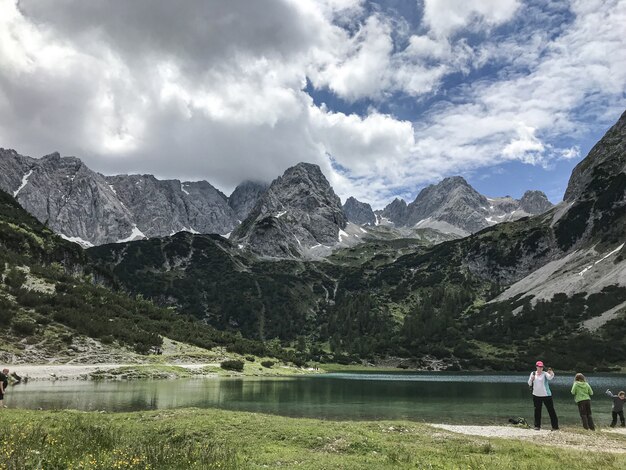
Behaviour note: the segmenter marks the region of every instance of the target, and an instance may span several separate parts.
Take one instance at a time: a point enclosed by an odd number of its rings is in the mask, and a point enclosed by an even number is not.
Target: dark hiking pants
[[[541,428],[542,406],[544,403],[550,417],[552,429],[559,429],[558,418],[554,409],[553,400],[551,396],[542,397],[534,396],[533,394],[534,410],[534,423],[536,428]]]
[[[591,400],[582,400],[577,403],[582,422],[584,429],[595,430],[595,426],[593,421],[591,407]]]
[[[611,427],[613,427],[616,425],[618,416],[620,417],[620,421],[622,426],[625,426],[625,421],[624,412],[622,411],[617,412],[613,411],[612,412],[612,418]]]

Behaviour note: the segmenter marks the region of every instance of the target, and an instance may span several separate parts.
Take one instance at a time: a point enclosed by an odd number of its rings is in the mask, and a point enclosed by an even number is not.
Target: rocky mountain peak
[[[412,226],[427,219],[435,219],[460,228],[469,233],[479,230],[485,226],[485,216],[487,215],[489,203],[486,197],[481,195],[460,176],[446,178],[437,184],[428,186],[421,191],[416,198],[407,208],[407,214],[406,225]]]
[[[287,169],[282,176],[278,178],[278,179],[283,181],[282,185],[294,185],[303,184],[312,189],[319,187],[323,190],[330,188],[330,185],[319,166],[315,164],[301,162]]]
[[[42,162],[56,162],[60,161],[62,157],[61,157],[60,153],[55,151],[42,157],[41,158]],[[67,158],[71,158],[69,157],[64,157]]]
[[[546,195],[542,191],[534,190],[527,190],[521,198],[519,203],[520,209],[530,214],[540,214],[548,210],[554,206],[548,199]]]
[[[0,155],[5,156],[17,156],[18,154],[16,150],[12,149],[8,149],[1,147],[0,148]]]
[[[299,257],[311,248],[322,245],[333,246],[339,242],[339,233],[346,225],[346,219],[341,207],[340,200],[317,165],[305,163],[300,163],[285,171],[282,176],[274,180],[247,218],[233,233],[231,238],[259,254],[274,257]]]
[[[470,184],[461,176],[453,176],[444,178],[441,182],[435,185],[430,185],[437,188],[446,189],[452,189],[460,187],[468,188],[473,190]]]
[[[402,201],[397,199],[387,206],[381,214],[398,226],[404,226],[422,228],[431,228],[447,233],[465,236],[497,223],[518,219],[525,216],[543,213],[552,207],[545,194],[539,191],[528,191],[520,201],[509,196],[495,198],[488,198],[477,192],[462,176],[453,176],[445,178],[437,184],[430,185],[421,190],[413,202],[407,205]]]
[[[349,197],[346,201],[342,208],[345,215],[348,221],[360,225],[365,224],[376,225],[376,216],[369,204],[360,202],[353,197]]]
[[[396,198],[384,208],[380,215],[386,219],[387,219],[397,226],[405,225],[406,221],[407,213],[407,202],[400,198]]]

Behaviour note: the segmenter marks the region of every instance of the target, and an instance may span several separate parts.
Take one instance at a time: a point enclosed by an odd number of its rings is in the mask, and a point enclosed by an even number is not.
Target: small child
[[[607,388],[606,393],[613,400],[612,415],[612,421],[610,425],[611,427],[615,427],[617,422],[617,417],[620,416],[621,426],[626,428],[626,424],[623,410],[626,399],[626,394],[624,391],[620,391],[616,396]]]

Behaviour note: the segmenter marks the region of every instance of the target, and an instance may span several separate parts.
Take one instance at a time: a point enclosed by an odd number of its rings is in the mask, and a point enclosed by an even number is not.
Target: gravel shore
[[[575,428],[567,428],[557,431],[544,430],[536,431],[532,429],[509,426],[479,426],[436,424],[430,424],[435,428],[466,435],[485,437],[495,437],[530,441],[542,446],[567,447],[594,451],[616,453],[626,453],[626,428],[600,428],[594,432]]]

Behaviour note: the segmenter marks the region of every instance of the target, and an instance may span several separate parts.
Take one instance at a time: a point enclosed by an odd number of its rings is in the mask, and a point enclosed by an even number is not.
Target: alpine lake
[[[444,372],[354,373],[350,372],[275,378],[202,378],[168,380],[104,381],[33,381],[10,388],[4,403],[11,408],[50,409],[70,409],[113,412],[181,408],[216,408],[274,414],[284,416],[344,420],[404,419],[417,421],[458,424],[507,424],[509,417],[523,417],[532,425],[533,408],[531,395],[527,384],[528,374],[448,373]],[[609,388],[615,393],[626,388],[626,374],[598,374],[587,377],[595,393],[592,399],[592,410],[597,424],[610,423],[611,400],[604,393]],[[570,391],[574,374],[564,375],[558,375],[551,383],[557,413],[562,424],[577,424],[579,420],[577,409]],[[544,408],[543,425],[550,426],[547,414]]]

